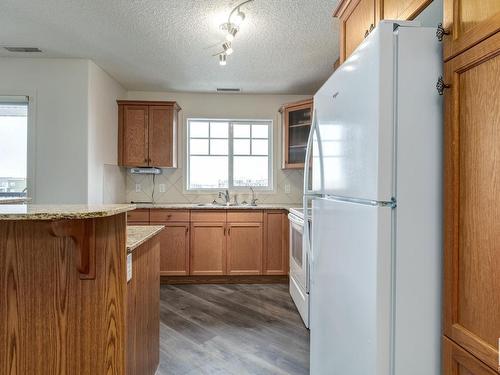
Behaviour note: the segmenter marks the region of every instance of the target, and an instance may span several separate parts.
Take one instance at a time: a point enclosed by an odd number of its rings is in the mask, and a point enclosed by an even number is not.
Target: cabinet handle
[[[364,36],[364,38],[367,38],[369,34],[369,32],[370,31],[366,30]]]
[[[375,27],[373,23],[370,25],[369,32],[371,33],[374,29]]]
[[[446,84],[442,76],[440,76],[436,84],[436,88],[438,92],[439,95],[443,95],[444,94],[444,90],[450,88],[451,86],[450,84]]]
[[[189,231],[189,227],[186,227],[186,231],[185,229],[186,235]]]
[[[437,36],[438,41],[442,42],[445,35],[450,35],[450,32],[444,29],[443,24],[441,23],[439,23],[437,27],[436,34],[436,38]]]
[[[230,237],[230,230],[231,228],[229,226],[228,230],[228,234]]]

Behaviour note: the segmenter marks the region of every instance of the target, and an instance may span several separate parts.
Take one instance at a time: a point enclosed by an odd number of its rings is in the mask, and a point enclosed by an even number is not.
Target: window
[[[27,180],[27,142],[28,120],[28,103],[26,97],[0,97],[0,197],[9,197],[26,196]]]
[[[272,190],[272,121],[260,121],[188,119],[188,128],[187,165],[188,169],[187,190],[200,190],[225,188],[230,189],[253,187],[263,190]]]

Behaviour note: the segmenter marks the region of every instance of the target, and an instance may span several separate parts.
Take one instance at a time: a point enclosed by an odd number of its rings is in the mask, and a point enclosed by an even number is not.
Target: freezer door
[[[314,96],[314,102],[318,131],[323,158],[324,188],[323,194],[343,197],[347,197],[377,201],[390,201],[393,196],[393,191],[394,105],[394,42],[393,23],[382,22],[349,58],[330,78]]]
[[[310,366],[312,375],[348,374],[353,375],[390,375],[391,299],[391,256],[392,209],[316,198],[313,202],[313,240],[310,303],[310,321],[311,337]]]

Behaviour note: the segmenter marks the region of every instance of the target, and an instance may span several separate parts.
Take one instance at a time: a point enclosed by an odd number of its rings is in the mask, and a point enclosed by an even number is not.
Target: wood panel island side
[[[48,206],[26,205],[0,205],[0,374],[121,374],[139,373],[135,369],[139,367],[128,359],[136,348],[137,333],[132,338],[130,332],[138,332],[144,336],[144,330],[130,328],[138,326],[130,311],[135,311],[136,295],[129,296],[136,282],[149,280],[153,288],[147,301],[152,304],[156,303],[154,285],[159,293],[158,271],[153,267],[142,275],[138,270],[138,264],[132,263],[132,271],[138,271],[137,275],[132,274],[132,279],[127,285],[127,252],[133,252],[133,259],[154,259],[158,252],[157,239],[153,237],[163,228],[159,227],[148,229],[147,240],[127,249],[126,212],[136,207],[132,205],[113,205],[93,206],[67,205]],[[155,316],[154,311],[159,306],[149,306],[150,315],[142,316],[150,330],[147,334],[151,337],[148,348],[153,352],[158,350],[158,322],[150,322]],[[154,374],[158,360],[153,356],[145,368],[144,374]]]

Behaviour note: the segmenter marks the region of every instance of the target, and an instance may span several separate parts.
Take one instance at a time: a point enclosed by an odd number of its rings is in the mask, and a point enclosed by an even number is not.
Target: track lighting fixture
[[[221,66],[225,66],[227,63],[227,57],[225,53],[221,53],[220,55],[219,53],[219,63]]]
[[[218,55],[220,65],[226,65],[227,61],[227,57],[233,53],[232,43],[235,37],[239,30],[240,26],[245,19],[246,15],[240,8],[244,5],[255,0],[246,0],[234,7],[230,13],[227,21],[220,26],[221,30],[225,31],[226,35],[225,36],[226,42],[222,43],[223,51],[216,54],[214,56]]]

